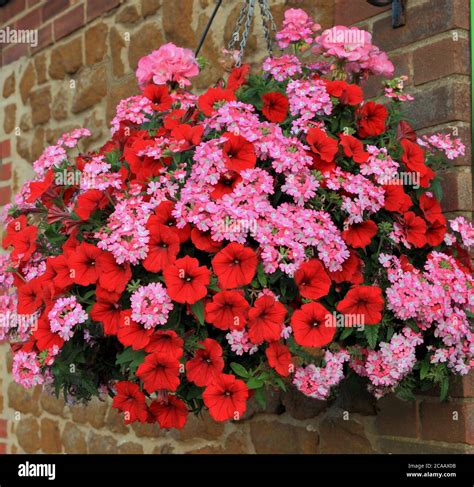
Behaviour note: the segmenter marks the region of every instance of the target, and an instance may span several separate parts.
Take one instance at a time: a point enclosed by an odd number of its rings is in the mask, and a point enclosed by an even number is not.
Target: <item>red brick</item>
[[[470,88],[469,83],[450,79],[446,79],[432,84],[428,84],[421,89],[414,92],[415,98],[414,102],[405,104],[405,113],[407,118],[413,120],[413,126],[417,130],[434,126],[451,123],[453,121],[463,121],[469,124],[471,119],[470,108],[471,103],[470,96]]]
[[[42,1],[40,0],[28,0],[28,7],[31,7],[36,5]]]
[[[31,53],[35,53],[44,48],[52,44],[53,42],[53,24],[49,23],[38,30],[38,45],[35,47],[31,47]]]
[[[68,8],[70,4],[70,0],[50,0],[42,6],[43,20],[44,21],[48,20],[64,11]]]
[[[450,172],[442,175],[441,181],[443,192],[442,207],[445,212],[463,211],[470,212],[473,210],[472,189],[472,178],[471,173]]]
[[[7,445],[3,443],[0,443],[0,454],[6,454],[7,452]]]
[[[28,50],[29,46],[26,44],[13,44],[5,48],[2,52],[2,60],[4,66],[28,54]]]
[[[12,164],[11,162],[5,163],[0,160],[0,181],[4,181],[9,180],[11,179],[12,169]]]
[[[78,29],[84,25],[84,5],[78,5],[77,7],[62,15],[54,20],[54,36],[56,41],[64,37]]]
[[[403,401],[395,396],[391,395],[385,397],[378,401],[377,405],[380,409],[376,418],[376,424],[377,432],[382,435],[407,437],[418,438],[419,423],[418,410],[418,403],[415,401]]]
[[[432,440],[455,443],[463,443],[474,444],[474,403],[436,402],[429,402],[425,401],[421,405],[420,411],[422,440]],[[457,420],[455,420],[455,414],[457,414]]]
[[[110,10],[121,4],[121,0],[87,0],[87,22],[92,20]]]
[[[16,29],[34,29],[40,26],[41,22],[41,8],[36,8],[18,19],[15,24]]]
[[[25,10],[26,0],[13,0],[6,5],[0,9],[0,21],[3,23],[8,20],[14,18],[16,15]]]
[[[7,420],[3,419],[0,419],[0,438],[7,438]]]
[[[391,18],[385,18],[375,21],[373,27],[373,34],[374,42],[377,46],[386,51],[390,51],[395,49],[435,35],[453,29],[459,28],[469,30],[469,3],[465,0],[438,0],[435,2],[428,1],[413,6],[411,2],[407,2],[407,21],[406,25],[395,30],[392,27]]]
[[[413,52],[414,64],[414,79],[415,85],[421,84],[455,74],[460,74],[469,75],[470,71],[470,66],[469,43],[467,39],[460,39],[456,41],[450,36],[446,38],[418,48]]]
[[[350,25],[380,14],[390,9],[390,6],[382,7],[376,7],[371,5],[365,0],[337,0],[335,10],[335,25]]]
[[[453,378],[450,390],[450,396],[454,397],[474,398],[474,372],[472,372],[467,375],[460,377],[459,375]]]
[[[11,153],[11,146],[10,141],[11,140],[7,139],[1,142],[0,143],[0,158],[6,158],[10,157]]]
[[[0,187],[0,206],[3,206],[11,202],[11,189],[8,185],[7,187]]]

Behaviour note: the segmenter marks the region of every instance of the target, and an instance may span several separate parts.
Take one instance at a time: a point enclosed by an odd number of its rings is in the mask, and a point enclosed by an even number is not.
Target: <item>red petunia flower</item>
[[[83,193],[78,197],[76,205],[75,212],[80,218],[80,219],[84,221],[88,220],[94,211],[105,208],[109,202],[107,195],[104,191],[92,189]]]
[[[160,112],[163,112],[171,108],[173,100],[166,85],[156,85],[150,82],[143,91],[143,95],[151,101],[153,110]]]
[[[137,421],[137,420],[143,423],[147,421],[148,413],[145,399],[145,395],[140,390],[138,385],[128,381],[120,381],[115,384],[115,386],[117,393],[113,400],[112,407],[116,408],[125,413],[125,423],[128,424]]]
[[[310,261],[304,262],[296,272],[294,276],[295,281],[301,294],[304,298],[316,300],[328,294],[331,284],[331,280],[327,274],[321,262],[317,259],[311,259]]]
[[[444,240],[445,235],[447,230],[446,221],[444,215],[442,215],[443,219],[438,220],[434,219],[428,222],[426,234],[426,237],[428,245],[435,247],[441,244]]]
[[[384,208],[388,211],[400,213],[404,213],[414,205],[409,195],[405,193],[403,186],[394,182],[396,184],[388,184],[383,186],[385,193],[385,199]]]
[[[268,347],[265,352],[268,360],[269,365],[280,375],[284,377],[288,377],[293,369],[292,358],[289,348],[285,345],[276,341],[271,343],[270,343]]]
[[[250,169],[254,167],[257,159],[253,144],[243,137],[239,135],[235,135],[229,132],[227,132],[222,135],[227,139],[223,146],[224,160],[227,168],[232,171],[240,172],[246,169]]]
[[[355,163],[361,164],[367,162],[369,157],[369,153],[364,150],[364,146],[362,142],[358,139],[350,135],[339,134],[340,144],[341,145],[346,156],[352,158]]]
[[[206,296],[207,292],[207,287],[210,282],[210,271],[204,266],[199,266],[199,261],[195,258],[185,256],[166,268],[163,273],[168,293],[171,299],[179,303],[184,303],[193,304]]]
[[[176,390],[180,383],[179,375],[180,367],[180,363],[177,358],[163,353],[156,352],[152,354],[147,355],[143,363],[138,368],[135,375],[143,382],[145,390],[150,393],[154,392],[160,389],[165,389],[172,392]]]
[[[207,338],[205,340],[198,343],[205,348],[199,348],[192,359],[186,362],[186,371],[187,379],[195,384],[199,387],[209,386],[222,372],[224,367],[224,361],[222,357],[222,349],[219,343],[215,340]]]
[[[419,206],[423,213],[424,218],[429,222],[441,221],[443,223],[447,222],[442,212],[442,209],[440,203],[434,196],[430,196],[425,193],[420,196],[419,201]]]
[[[382,295],[382,290],[377,286],[356,286],[349,290],[343,300],[341,300],[337,306],[337,311],[346,315],[352,315],[355,321],[359,316],[358,324],[367,325],[373,325],[377,324],[381,321],[384,304],[384,299]]]
[[[74,283],[84,286],[96,283],[99,277],[98,265],[98,259],[103,253],[103,251],[94,245],[86,242],[81,242],[72,253],[71,251],[69,258],[70,275]]]
[[[256,254],[251,248],[245,247],[241,244],[237,243],[230,243],[215,255],[212,261],[212,267],[219,280],[220,285],[225,289],[231,289],[247,285],[251,282],[256,272],[258,261]]]
[[[307,134],[307,141],[311,148],[313,155],[313,168],[323,171],[330,170],[335,167],[333,162],[338,150],[338,145],[337,141],[330,137],[322,130],[318,128],[311,128]]]
[[[361,270],[362,266],[362,262],[357,253],[357,252],[350,248],[350,253],[349,258],[345,260],[342,264],[342,268],[340,271],[328,272],[332,280],[337,283],[347,282],[351,282],[353,284],[361,284],[363,281],[363,276]]]
[[[147,223],[150,226],[155,224],[160,223],[166,226],[171,230],[177,234],[181,243],[185,242],[189,239],[190,235],[191,229],[190,225],[188,224],[181,228],[176,228],[176,221],[172,213],[174,207],[174,203],[170,201],[164,201],[159,204],[155,211],[155,214],[150,217]]]
[[[213,296],[212,301],[208,302],[205,307],[205,320],[221,330],[240,330],[245,326],[247,319],[248,311],[250,306],[243,296],[237,291],[221,291]]]
[[[385,123],[388,117],[388,110],[382,105],[371,101],[366,103],[357,111],[358,121],[358,135],[363,138],[375,136],[382,134],[385,130]]]
[[[9,257],[13,262],[20,261],[24,262],[28,261],[35,251],[37,247],[36,242],[38,234],[38,228],[32,225],[22,226],[19,219],[14,219],[7,227],[6,235],[3,241],[3,248],[6,249],[11,246],[14,247]]]
[[[402,160],[407,167],[412,170],[422,172],[424,171],[425,163],[425,152],[418,144],[404,138],[400,143],[401,143],[403,150]]]
[[[247,78],[250,71],[250,64],[244,64],[239,67],[234,67],[228,78],[227,85],[227,89],[235,91],[247,81]]]
[[[62,254],[55,257],[49,257],[46,262],[46,272],[52,276],[52,282],[56,288],[64,291],[73,285],[73,281],[70,276],[70,271],[68,262],[68,258],[66,254]]]
[[[186,423],[188,414],[188,410],[185,403],[180,399],[174,396],[168,395],[167,400],[163,401],[156,400],[151,403],[149,409],[151,413],[157,420],[161,428],[171,428],[182,429]]]
[[[180,249],[180,244],[178,235],[168,227],[160,223],[157,223],[153,217],[150,217],[147,226],[150,234],[150,238],[148,244],[148,253],[142,264],[145,269],[151,272],[157,272],[162,271],[175,262]]]
[[[210,88],[203,94],[198,98],[198,105],[201,111],[207,116],[211,116],[214,112],[217,109],[225,103],[225,102],[234,101],[236,100],[234,91],[230,89],[225,89],[217,87],[218,88]]]
[[[53,170],[51,169],[47,171],[47,173],[42,181],[36,181],[30,182],[28,187],[29,191],[29,194],[25,201],[28,203],[33,203],[37,201],[40,197],[50,189],[53,184],[54,179],[55,175]]]
[[[36,329],[32,332],[32,337],[35,341],[36,348],[40,351],[50,350],[54,347],[62,348],[64,341],[58,334],[51,331],[50,322],[47,314],[51,311],[51,307],[48,308],[46,308],[39,318],[37,324]]]
[[[20,215],[20,216],[12,220],[7,224],[4,239],[3,237],[2,243],[3,249],[7,249],[14,244],[16,239],[17,235],[28,227],[28,221],[25,215]]]
[[[375,222],[371,220],[367,220],[360,223],[355,223],[349,226],[348,229],[343,231],[342,236],[347,244],[354,248],[364,248],[368,246],[371,242],[373,237],[377,234],[378,228]]]
[[[326,89],[329,94],[334,97],[338,98],[342,104],[346,105],[355,106],[359,104],[363,101],[363,92],[361,87],[357,85],[353,84],[349,84],[345,82],[340,80],[334,81],[326,81]]]
[[[116,335],[122,322],[122,308],[118,301],[120,296],[118,294],[109,292],[101,289],[102,288],[97,288],[96,293],[96,298],[97,300],[93,305],[90,312],[90,316],[92,320],[102,323],[104,327],[104,333],[107,335]]]
[[[273,297],[264,295],[260,297],[255,301],[254,305],[249,311],[248,330],[249,328],[249,337],[252,342],[256,344],[260,344],[264,341],[274,341],[279,340],[287,311],[284,305]]]
[[[131,310],[125,310],[121,312],[119,325],[117,335],[118,340],[125,346],[130,347],[134,350],[140,350],[145,349],[150,342],[151,336],[153,333],[153,329],[146,329],[140,324],[134,321],[131,317]]]
[[[182,148],[182,150],[186,150],[194,146],[197,146],[201,142],[204,131],[204,127],[202,125],[198,125],[192,126],[188,124],[179,124],[171,131],[171,136],[178,141],[185,141],[185,144]]]
[[[406,240],[416,248],[420,248],[427,244],[426,233],[427,229],[426,222],[420,217],[415,215],[415,213],[410,211],[405,213],[403,217],[403,229],[404,235]]]
[[[323,306],[319,303],[312,302],[305,304],[299,309],[294,312],[291,318],[291,323],[293,330],[295,340],[299,345],[309,347],[321,347],[331,342],[335,334],[336,330],[333,315]]]
[[[420,179],[420,187],[428,187],[430,182],[435,176],[434,171],[425,164],[425,152],[418,144],[404,138],[400,143],[403,149],[402,161],[410,171],[419,173]]]
[[[239,420],[245,412],[246,408],[246,403],[249,393],[247,386],[243,381],[230,374],[220,374],[205,390],[202,396],[205,404],[212,418],[217,421],[225,421],[230,419]]]
[[[97,268],[99,275],[99,285],[107,291],[113,292],[121,294],[126,288],[132,276],[131,268],[129,263],[118,264],[112,254],[104,251],[97,257]]]
[[[43,283],[41,279],[35,278],[18,287],[18,300],[17,313],[26,315],[35,313],[40,308],[43,303]]]
[[[209,232],[204,232],[194,227],[191,232],[191,238],[192,242],[196,248],[202,251],[210,253],[215,253],[219,251],[222,246],[222,243],[213,240]]]
[[[237,185],[242,179],[239,173],[234,171],[228,171],[225,173],[221,174],[220,178],[210,195],[213,199],[218,199],[222,198],[226,194],[231,193]]]
[[[178,359],[183,355],[183,347],[184,341],[174,330],[156,330],[150,337],[149,343],[145,346],[145,351],[149,353],[153,353],[157,352],[172,356]]]
[[[279,92],[271,92],[263,95],[262,98],[263,105],[262,108],[262,112],[267,119],[271,122],[275,123],[279,123],[283,122],[286,118],[288,113],[289,104],[288,99],[285,95]]]

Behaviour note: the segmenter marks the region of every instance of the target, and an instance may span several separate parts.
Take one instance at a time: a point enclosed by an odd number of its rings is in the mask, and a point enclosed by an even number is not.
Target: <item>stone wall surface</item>
[[[474,452],[474,376],[454,381],[448,402],[439,403],[435,395],[419,396],[415,402],[404,402],[389,396],[375,403],[360,386],[344,386],[340,398],[332,404],[311,400],[295,393],[269,394],[267,409],[263,411],[253,404],[239,423],[215,424],[207,415],[191,418],[183,431],[160,431],[156,426],[135,424],[126,427],[108,402],[93,401],[88,407],[71,406],[37,389],[26,391],[11,381],[8,346],[0,345],[0,453],[40,452],[93,453],[413,453]],[[84,126],[92,129],[93,135],[82,149],[92,149],[107,139],[109,122],[120,99],[137,93],[134,72],[139,58],[165,42],[171,41],[184,47],[194,48],[214,6],[213,0],[11,0],[0,12],[0,28],[39,29],[39,43],[35,48],[19,44],[1,45],[0,101],[0,207],[8,203],[24,181],[32,174],[31,163],[66,130]],[[469,0],[408,0],[407,26],[392,30],[389,8],[370,7],[364,0],[270,0],[277,21],[281,20],[284,9],[291,7],[305,8],[325,27],[337,24],[355,24],[371,30],[376,44],[390,53],[399,73],[410,76],[408,91],[417,97],[409,109],[416,128],[423,134],[446,128],[458,132],[469,148],[466,156],[453,162],[443,179],[445,194],[444,208],[447,213],[472,215],[471,134],[469,35]],[[219,51],[229,41],[241,4],[240,0],[224,0],[202,51],[209,65],[194,84],[197,89],[203,89],[220,78]],[[262,30],[256,25],[250,36],[246,58],[255,66],[265,55]],[[369,96],[377,96],[375,82],[370,82],[365,88]]]

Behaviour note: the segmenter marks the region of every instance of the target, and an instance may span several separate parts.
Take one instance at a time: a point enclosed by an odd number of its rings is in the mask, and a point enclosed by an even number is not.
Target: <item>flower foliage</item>
[[[446,133],[419,138],[403,116],[403,103],[413,100],[403,92],[403,77],[385,82],[385,96],[377,101],[365,100],[361,86],[370,75],[392,76],[394,67],[363,30],[338,26],[324,31],[301,10],[289,9],[276,41],[292,52],[265,59],[262,72],[249,75],[249,66],[235,67],[227,78],[198,96],[189,91],[190,78],[197,75],[199,66],[191,51],[167,44],[140,61],[137,76],[143,94],[120,101],[112,126],[112,138],[96,151],[82,154],[77,147],[91,132],[81,128],[64,135],[34,163],[35,178],[25,184],[6,213],[3,246],[10,254],[0,257],[0,309],[5,319],[0,331],[12,343],[14,379],[25,387],[41,384],[75,402],[109,394],[127,422],[158,422],[162,428],[183,428],[188,414],[207,408],[215,421],[238,420],[245,412],[249,397],[264,403],[264,389],[295,387],[310,398],[327,399],[335,395],[340,382],[359,376],[377,398],[394,391],[406,399],[414,388],[427,388],[439,383],[445,396],[450,374],[467,374],[473,363],[473,336],[468,322],[474,302],[472,277],[468,249],[474,243],[473,227],[461,216],[448,223],[440,208],[439,167],[464,152],[463,144]]]

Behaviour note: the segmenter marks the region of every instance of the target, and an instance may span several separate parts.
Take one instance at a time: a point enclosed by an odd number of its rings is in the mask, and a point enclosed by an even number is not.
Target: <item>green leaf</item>
[[[264,386],[264,382],[260,379],[256,377],[251,377],[246,383],[247,387],[250,389],[259,389],[263,387]]]
[[[196,316],[200,324],[203,325],[204,323],[204,302],[205,301],[201,300],[191,305],[191,309]]]
[[[258,404],[264,409],[266,408],[266,401],[265,392],[264,388],[260,388],[255,390],[254,397]]]
[[[124,351],[118,354],[116,360],[116,365],[122,366],[122,369],[129,369],[133,375],[137,369],[143,362],[146,356],[146,352],[142,350],[134,350],[130,347],[127,347]]]
[[[280,377],[276,377],[274,380],[275,384],[279,387],[285,392],[287,391],[286,386],[284,382]]]
[[[447,398],[448,393],[449,389],[449,378],[448,376],[444,376],[440,384],[440,400],[443,401]]]
[[[232,362],[230,365],[231,368],[235,373],[236,374],[241,377],[248,378],[250,375],[248,371],[240,364],[235,362]]]
[[[425,361],[421,363],[420,375],[420,379],[423,380],[426,378],[429,372],[430,367],[430,363],[426,361]]]
[[[374,349],[377,343],[380,325],[371,325],[369,326],[365,326],[364,329],[364,334],[370,347],[370,348]]]
[[[262,287],[262,288],[266,288],[267,286],[267,278],[264,269],[263,265],[260,263],[259,262],[257,274],[258,281]]]
[[[341,333],[339,339],[342,340],[343,340],[350,336],[353,332],[355,328],[351,327],[346,327]]]

